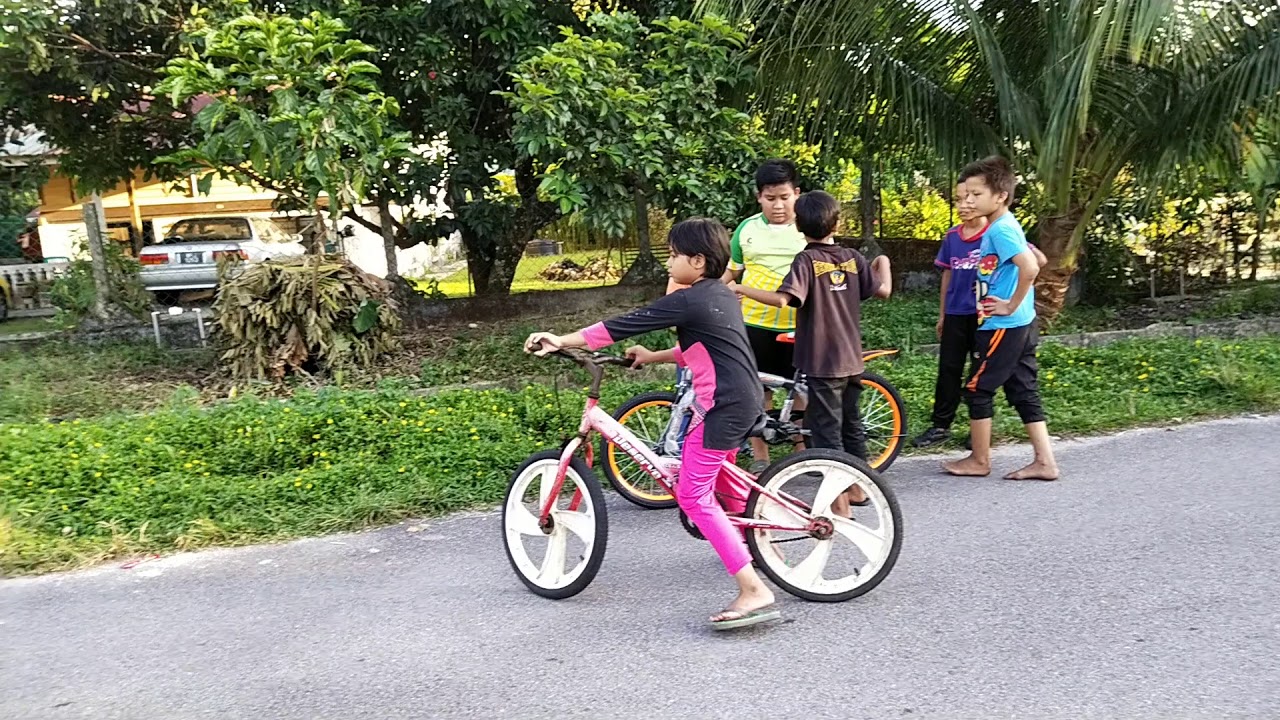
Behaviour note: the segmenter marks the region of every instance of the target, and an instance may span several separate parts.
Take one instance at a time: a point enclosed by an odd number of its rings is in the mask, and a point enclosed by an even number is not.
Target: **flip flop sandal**
[[[722,614],[732,614],[736,616],[728,619],[711,622],[712,629],[720,631],[746,627],[780,619],[781,613],[775,606],[771,605],[745,613],[726,609]]]

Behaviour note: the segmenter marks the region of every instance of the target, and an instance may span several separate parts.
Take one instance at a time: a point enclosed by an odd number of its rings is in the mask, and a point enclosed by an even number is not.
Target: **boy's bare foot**
[[[1003,479],[1014,480],[1030,480],[1053,481],[1058,479],[1060,475],[1060,471],[1056,465],[1050,465],[1037,460],[1026,466],[1020,469],[1005,475]]]
[[[944,472],[957,476],[976,477],[984,477],[990,474],[990,464],[981,462],[972,455],[960,460],[946,462],[941,465]]]

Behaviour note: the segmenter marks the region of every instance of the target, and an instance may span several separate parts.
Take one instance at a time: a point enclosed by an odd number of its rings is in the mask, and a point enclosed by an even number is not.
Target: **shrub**
[[[112,302],[135,317],[141,318],[151,306],[151,296],[145,289],[138,275],[141,267],[136,260],[126,255],[118,242],[106,242],[104,246],[108,283]],[[59,310],[60,321],[64,324],[74,324],[90,315],[97,293],[93,278],[92,261],[85,256],[71,262],[67,272],[53,282],[50,288],[50,299]],[[85,254],[82,249],[78,254]]]
[[[263,262],[242,267],[241,273],[224,273],[215,304],[218,315],[216,323],[223,362],[239,377],[280,379],[290,372],[330,371],[352,365],[369,366],[383,354],[395,348],[400,321],[390,288],[385,282],[336,257],[307,256],[302,258]]]

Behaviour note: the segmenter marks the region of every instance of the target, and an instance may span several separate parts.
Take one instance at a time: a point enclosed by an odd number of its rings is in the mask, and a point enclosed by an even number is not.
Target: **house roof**
[[[0,165],[7,166],[20,166],[41,163],[52,163],[57,153],[56,149],[47,142],[42,132],[29,127],[22,129],[7,129],[0,133]]]

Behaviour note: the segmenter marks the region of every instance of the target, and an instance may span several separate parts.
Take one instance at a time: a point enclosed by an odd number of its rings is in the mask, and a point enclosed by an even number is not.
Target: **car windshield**
[[[249,224],[244,218],[206,218],[179,221],[169,231],[165,239],[165,243],[216,241],[247,240],[252,237]]]
[[[258,231],[259,238],[266,243],[285,243],[292,242],[292,238],[281,229],[276,223],[268,219],[256,218],[251,220]]]

